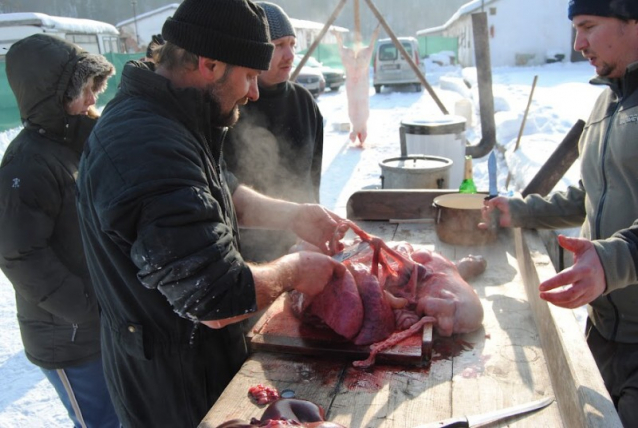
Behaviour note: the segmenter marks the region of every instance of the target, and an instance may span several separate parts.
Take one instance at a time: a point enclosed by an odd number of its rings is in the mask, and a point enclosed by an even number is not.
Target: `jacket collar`
[[[607,85],[614,93],[620,97],[624,97],[630,95],[638,89],[638,62],[634,62],[627,67],[625,74],[622,78],[617,78],[613,79],[597,76],[591,79],[589,83],[596,85]]]
[[[206,100],[202,91],[195,88],[176,88],[168,79],[154,72],[154,64],[132,61],[127,63],[123,70],[120,91],[129,96],[139,96],[151,101],[174,117],[195,135],[203,138],[211,149],[215,159],[219,161],[219,155],[221,151],[221,142],[226,132],[226,128],[213,127],[210,122],[210,101]]]

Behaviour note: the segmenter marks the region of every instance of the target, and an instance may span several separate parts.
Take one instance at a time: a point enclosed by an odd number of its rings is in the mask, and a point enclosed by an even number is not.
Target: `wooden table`
[[[422,224],[404,220],[388,221],[357,221],[365,230],[388,240],[401,240],[424,245],[454,260],[469,254],[482,254],[489,262],[486,272],[471,282],[480,297],[485,313],[483,327],[473,333],[435,341],[432,361],[429,367],[378,364],[368,370],[355,369],[348,360],[318,355],[310,356],[257,352],[251,356],[203,420],[200,426],[214,428],[226,420],[259,418],[265,407],[254,404],[247,394],[249,387],[261,383],[281,390],[292,389],[297,398],[309,400],[323,407],[328,420],[353,428],[409,428],[454,416],[478,414],[553,396],[557,400],[543,410],[491,425],[523,427],[622,427],[584,340],[582,329],[570,311],[551,306],[539,299],[536,289],[539,282],[556,274],[536,232],[517,229],[500,231],[497,242],[483,247],[459,247],[440,242],[436,236],[433,223],[426,219]]]

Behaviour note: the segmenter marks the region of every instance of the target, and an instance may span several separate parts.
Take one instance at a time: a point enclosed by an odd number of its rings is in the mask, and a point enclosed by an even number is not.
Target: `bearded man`
[[[334,235],[339,217],[318,205],[287,202],[269,198],[237,183],[220,165],[223,137],[227,128],[238,120],[238,106],[259,99],[257,76],[269,68],[273,47],[269,39],[265,11],[248,0],[185,0],[163,26],[162,35],[167,42],[154,53],[156,64],[133,62],[124,67],[119,94],[106,106],[101,119],[88,140],[80,165],[78,184],[78,209],[89,269],[101,309],[103,359],[107,383],[118,416],[125,427],[162,427],[197,426],[248,355],[240,322],[274,301],[281,293],[294,288],[312,296],[320,292],[330,279],[345,274],[344,267],[325,254],[308,252],[287,255],[262,266],[247,264],[239,253],[238,226],[289,230],[328,253],[328,242]]]

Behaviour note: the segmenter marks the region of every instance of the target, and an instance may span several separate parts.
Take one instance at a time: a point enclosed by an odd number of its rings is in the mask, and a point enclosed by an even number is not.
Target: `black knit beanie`
[[[268,70],[274,46],[270,42],[268,34],[268,26],[264,11],[249,0],[184,0],[179,6],[172,17],[168,18],[162,27],[162,35],[165,40],[196,55],[218,60],[230,64],[260,70]]]
[[[575,15],[590,15],[608,17],[613,17],[627,20],[630,19],[638,19],[638,0],[570,0],[568,7],[568,17],[571,21]]]
[[[296,34],[288,16],[280,6],[272,3],[259,1],[255,3],[263,8],[266,14],[269,27],[270,35],[271,40],[276,40],[283,37],[290,36],[296,37]]]

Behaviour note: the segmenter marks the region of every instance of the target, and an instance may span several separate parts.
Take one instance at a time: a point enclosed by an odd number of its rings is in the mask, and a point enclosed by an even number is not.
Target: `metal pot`
[[[478,229],[478,223],[482,222],[481,210],[485,196],[484,194],[466,194],[457,193],[438,196],[433,201],[433,205],[435,209],[435,228],[438,238],[443,242],[455,245],[462,245],[466,246],[479,245],[484,245],[495,241],[497,237],[497,227],[491,227],[486,230]]]
[[[450,159],[438,156],[410,155],[412,156],[399,157],[387,159],[379,164],[382,171],[381,179],[383,189],[434,189],[449,188],[449,172],[453,163]]]

